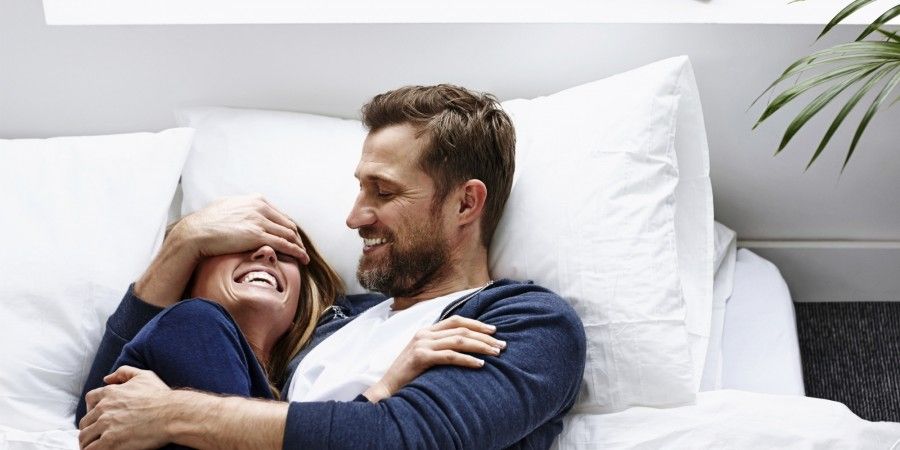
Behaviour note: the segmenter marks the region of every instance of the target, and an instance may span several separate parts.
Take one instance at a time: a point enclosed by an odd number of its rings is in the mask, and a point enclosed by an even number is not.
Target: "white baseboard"
[[[900,241],[756,241],[738,241],[738,247],[747,248],[774,263],[779,268],[789,287],[795,302],[900,301]]]

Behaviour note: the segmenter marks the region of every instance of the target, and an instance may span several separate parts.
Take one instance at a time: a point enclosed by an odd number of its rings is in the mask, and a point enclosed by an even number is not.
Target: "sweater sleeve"
[[[504,448],[518,444],[548,449],[561,429],[561,417],[573,404],[579,388],[585,363],[585,339],[583,327],[575,312],[560,298],[549,292],[526,292],[497,301],[474,318],[498,327],[494,336],[507,342],[507,349],[498,357],[484,357],[485,365],[479,369],[468,369],[451,366],[438,366],[429,370],[391,397],[376,404],[357,402],[322,402],[292,403],[289,408],[283,448],[327,448],[331,449],[380,448]],[[527,437],[528,443],[519,443]]]
[[[134,361],[144,368],[151,370],[172,388],[190,388],[213,393],[239,396],[271,398],[268,383],[249,346],[241,334],[237,325],[220,305],[200,298],[182,301],[166,309],[141,332],[125,349],[116,363],[116,368]]]
[[[113,366],[126,344],[131,341],[144,325],[145,325],[163,309],[145,302],[136,296],[133,291],[135,285],[131,284],[116,310],[109,318],[98,349],[82,391],[76,410],[75,426],[87,412],[84,397],[87,392],[104,385],[103,377],[113,371]]]

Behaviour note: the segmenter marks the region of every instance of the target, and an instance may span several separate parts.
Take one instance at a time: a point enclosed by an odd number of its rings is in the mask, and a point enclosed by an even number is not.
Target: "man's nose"
[[[346,220],[347,226],[352,229],[357,229],[361,227],[373,224],[375,221],[375,214],[371,207],[364,204],[363,197],[364,193],[360,192]]]
[[[277,260],[277,255],[273,248],[267,245],[265,245],[256,250],[252,255],[250,260],[256,261],[267,262],[273,265]]]

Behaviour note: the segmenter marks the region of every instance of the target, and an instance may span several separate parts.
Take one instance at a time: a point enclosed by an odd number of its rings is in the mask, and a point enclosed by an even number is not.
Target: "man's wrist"
[[[200,447],[196,444],[206,441],[204,434],[205,430],[203,426],[204,420],[197,420],[207,415],[216,416],[216,400],[221,400],[221,398],[199,392],[187,390],[172,390],[164,396],[165,414],[162,425],[162,430],[168,442]]]
[[[162,431],[169,442],[198,449],[239,448],[282,448],[289,405],[283,402],[225,396],[190,390],[173,390],[165,395],[163,401],[167,412],[161,425]]]

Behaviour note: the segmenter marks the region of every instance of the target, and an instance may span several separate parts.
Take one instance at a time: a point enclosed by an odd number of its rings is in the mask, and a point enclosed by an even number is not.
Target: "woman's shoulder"
[[[190,325],[194,328],[206,326],[211,326],[222,327],[228,329],[238,329],[229,313],[220,305],[207,299],[197,298],[183,300],[166,308],[158,315],[153,319],[157,326],[168,326],[186,324]]]

